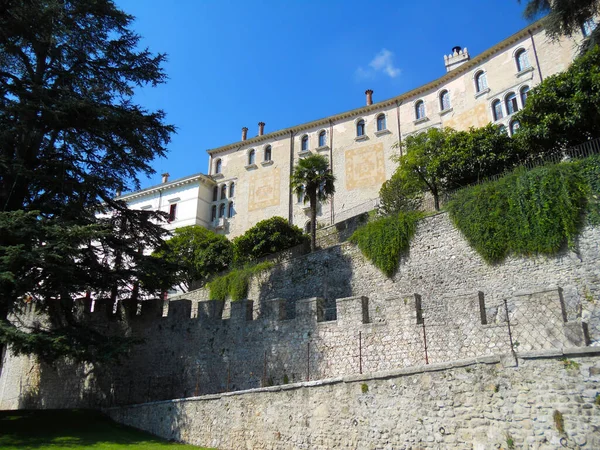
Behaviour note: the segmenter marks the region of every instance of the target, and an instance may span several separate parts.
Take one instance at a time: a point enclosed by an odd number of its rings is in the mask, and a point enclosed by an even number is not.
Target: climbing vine
[[[247,298],[250,281],[252,277],[273,267],[273,263],[268,261],[253,265],[249,265],[235,269],[225,274],[215,278],[207,284],[211,300],[225,300],[229,297],[233,301],[238,301]]]
[[[565,245],[572,246],[583,222],[586,206],[592,204],[593,187],[590,179],[598,172],[598,159],[589,158],[579,162],[548,165],[528,171],[520,169],[498,180],[467,188],[457,193],[447,207],[453,221],[471,245],[490,263],[500,262],[509,254],[521,255],[552,254],[557,252]]]
[[[380,218],[368,223],[355,231],[351,237],[350,241],[357,244],[363,254],[377,267],[390,278],[395,273],[398,267],[400,257],[408,251],[411,239],[416,231],[417,221],[423,217],[423,213],[411,211],[412,212],[401,212],[386,217]]]

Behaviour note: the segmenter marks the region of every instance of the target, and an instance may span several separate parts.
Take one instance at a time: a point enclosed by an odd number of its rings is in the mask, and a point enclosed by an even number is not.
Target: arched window
[[[264,161],[271,161],[272,154],[272,150],[270,145],[266,147],[264,151]]]
[[[381,114],[377,116],[377,131],[381,131],[386,129],[386,119],[385,114]]]
[[[319,147],[323,147],[326,146],[326,134],[325,130],[324,130],[319,133],[318,141],[318,145]]]
[[[216,218],[217,213],[217,209],[216,205],[213,205],[211,211],[211,221],[214,221]]]
[[[232,198],[234,197],[235,193],[235,183],[233,182],[231,182],[229,186],[229,197]]]
[[[510,134],[513,135],[520,129],[520,122],[517,120],[512,120],[509,125],[510,129]]]
[[[222,163],[221,159],[217,159],[215,163],[215,172],[216,174],[220,174],[222,169]]]
[[[302,138],[301,143],[301,151],[308,151],[308,135],[304,135]]]
[[[503,118],[503,113],[501,100],[497,99],[492,103],[492,109],[494,121],[497,121]]]
[[[506,134],[506,127],[504,125],[500,125],[499,128],[500,131]]]
[[[528,86],[523,86],[520,91],[521,100],[521,104],[523,108],[525,106],[528,95],[528,93],[530,89]]]
[[[234,216],[234,211],[233,202],[229,202],[228,207],[228,217],[230,217],[230,218]]]
[[[305,233],[310,234],[311,232],[311,220],[307,221],[304,227],[304,229]]]
[[[216,185],[213,189],[213,201],[217,201],[218,199],[218,188]]]
[[[482,70],[475,75],[475,80],[476,92],[478,93],[483,91],[487,89],[488,88],[487,81],[486,73]]]
[[[222,200],[227,198],[227,187],[225,184],[221,186],[221,200]]]
[[[303,185],[298,194],[297,199],[298,203],[303,203],[304,201],[304,187]]]
[[[255,150],[253,149],[251,149],[248,154],[248,165],[252,165],[255,164]]]
[[[516,52],[515,57],[518,72],[520,72],[527,69],[531,67],[530,64],[527,51],[525,49],[521,49]]]
[[[519,110],[517,100],[515,93],[511,92],[505,97],[506,109],[508,115],[510,115],[518,111]]]
[[[415,113],[416,121],[425,117],[425,106],[423,101],[421,100],[420,100],[415,103]]]
[[[358,121],[356,125],[356,133],[357,137],[364,136],[365,134],[365,121],[361,119],[361,120]]]
[[[443,111],[450,109],[450,98],[449,93],[447,90],[443,90],[440,94],[440,110]]]
[[[224,217],[225,213],[225,203],[222,203],[219,207],[219,218],[220,218]]]
[[[594,19],[590,18],[583,23],[581,27],[583,36],[585,37],[589,37],[594,30],[596,29],[597,25]]]

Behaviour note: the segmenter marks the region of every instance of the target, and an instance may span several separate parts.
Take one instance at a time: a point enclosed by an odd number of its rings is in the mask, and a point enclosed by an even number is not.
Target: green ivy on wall
[[[412,212],[402,212],[375,220],[356,230],[350,238],[350,242],[357,244],[363,254],[377,267],[390,278],[395,273],[398,267],[400,257],[407,252],[412,238],[416,230],[417,221],[423,217],[423,213],[411,211]]]
[[[586,210],[591,220],[598,212],[598,203],[593,204],[593,196],[598,194],[599,157],[595,157],[575,162],[568,162],[540,167],[529,171],[520,169],[498,180],[467,188],[457,193],[447,207],[452,220],[474,249],[489,263],[501,262],[509,254],[521,255],[556,254],[565,244],[572,247],[583,222]],[[588,207],[596,205],[593,211]]]
[[[221,276],[214,278],[211,282],[207,283],[211,300],[218,300],[225,301],[228,297],[233,301],[238,301],[247,298],[250,280],[253,276],[269,269],[273,267],[273,263],[268,261],[252,265],[248,265],[241,268],[235,269]]]

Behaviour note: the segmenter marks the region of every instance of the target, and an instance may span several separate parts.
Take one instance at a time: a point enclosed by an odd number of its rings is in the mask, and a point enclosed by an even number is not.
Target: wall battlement
[[[281,263],[252,280],[247,300],[236,302],[209,301],[207,289],[188,292],[165,305],[159,300],[140,303],[122,302],[113,314],[113,306],[99,302],[78,304],[81,319],[112,334],[123,334],[145,342],[134,347],[120,366],[97,366],[94,371],[66,362],[51,368],[30,358],[7,355],[0,378],[0,407],[42,407],[109,406],[207,394],[390,370],[493,355],[578,347],[600,341],[600,272],[600,229],[587,227],[579,237],[577,253],[566,250],[554,258],[508,258],[504,264],[487,266],[466,243],[444,213],[421,220],[407,256],[401,260],[397,274],[390,278],[384,276],[349,242]]]

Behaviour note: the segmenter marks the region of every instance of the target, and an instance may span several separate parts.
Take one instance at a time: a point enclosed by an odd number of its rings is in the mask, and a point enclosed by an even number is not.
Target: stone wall
[[[378,449],[467,449],[518,448],[541,449],[572,448],[600,449],[600,349],[586,348],[574,351],[522,354],[516,366],[513,358],[488,357],[364,376],[353,376],[232,393],[108,409],[109,416],[122,423],[146,430],[162,437],[221,449],[331,449],[335,448]],[[557,425],[561,418],[563,423],[562,430]]]
[[[98,305],[94,313],[86,313],[87,320],[97,327],[143,339],[145,343],[136,347],[120,367],[95,366],[93,371],[66,362],[53,369],[28,358],[14,360],[8,352],[0,378],[1,407],[61,407],[127,404],[294,382],[380,371],[508,352],[565,348],[600,341],[598,298],[600,291],[600,228],[585,228],[574,251],[565,250],[555,258],[510,258],[502,264],[489,266],[471,249],[444,213],[421,220],[408,255],[401,261],[397,274],[389,280],[365,259],[354,245],[348,243],[280,263],[252,283],[248,302],[207,302],[208,292],[199,289],[171,302],[165,315],[161,302],[144,302],[139,315],[128,315],[121,309],[116,316],[106,306]]]

